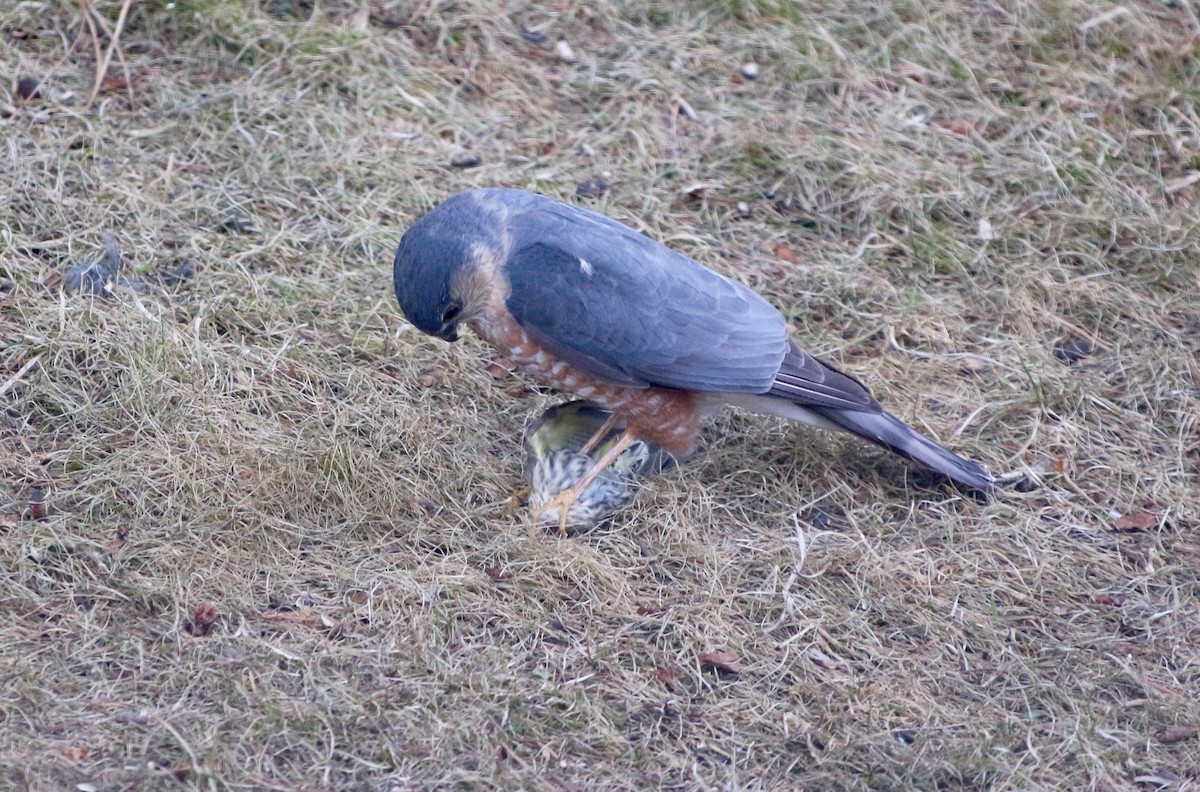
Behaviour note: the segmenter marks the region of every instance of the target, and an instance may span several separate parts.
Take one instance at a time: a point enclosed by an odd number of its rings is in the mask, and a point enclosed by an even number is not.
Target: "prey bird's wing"
[[[655,386],[714,393],[768,394],[807,404],[840,409],[878,409],[861,385],[801,352],[788,340],[784,317],[759,295],[613,220],[570,205],[539,198],[508,217],[511,245],[502,269],[511,287],[505,303],[523,329],[552,353],[576,367],[614,383],[638,387]]]

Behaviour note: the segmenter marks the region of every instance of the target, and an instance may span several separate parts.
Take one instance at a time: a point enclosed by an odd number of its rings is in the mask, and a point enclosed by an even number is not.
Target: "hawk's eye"
[[[443,325],[451,325],[457,320],[462,311],[462,305],[457,302],[451,302],[445,309],[442,316]]]

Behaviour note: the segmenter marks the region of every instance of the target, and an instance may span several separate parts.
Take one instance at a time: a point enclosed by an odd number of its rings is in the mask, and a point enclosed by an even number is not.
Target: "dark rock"
[[[601,179],[595,178],[578,184],[576,188],[576,193],[579,197],[590,198],[595,198],[603,195],[610,189],[610,185]]]

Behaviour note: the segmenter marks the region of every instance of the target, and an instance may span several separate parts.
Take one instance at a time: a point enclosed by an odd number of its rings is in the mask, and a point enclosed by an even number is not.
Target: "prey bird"
[[[625,429],[578,481],[542,507],[564,516],[593,481],[638,439],[651,443],[682,459],[697,450],[702,416],[731,405],[825,429],[848,432],[929,467],[969,490],[988,493],[994,479],[977,463],[958,456],[887,413],[860,382],[805,352],[789,338],[783,315],[754,291],[602,214],[516,189],[488,188],[459,192],[413,223],[403,236],[394,259],[394,289],[404,316],[421,331],[448,341],[458,341],[460,328],[465,325],[541,383],[594,403],[613,414],[597,434],[600,438],[618,423]]]
[[[657,475],[672,467],[677,460],[659,447],[642,440],[635,441],[607,468],[601,471],[563,515],[555,511],[554,498],[580,481],[622,435],[624,428],[613,424],[612,413],[589,402],[575,400],[546,409],[526,430],[524,440],[527,455],[523,474],[529,485],[529,505],[546,527],[558,526],[560,530],[572,529],[577,532],[589,530],[627,504],[633,497],[633,488],[639,480]]]

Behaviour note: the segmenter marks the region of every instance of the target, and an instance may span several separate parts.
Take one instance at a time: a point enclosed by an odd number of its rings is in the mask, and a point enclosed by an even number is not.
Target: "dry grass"
[[[87,105],[120,3],[6,3],[0,17],[0,231],[0,783],[13,788],[150,789],[175,785],[272,789],[1010,789],[1200,789],[1200,643],[1197,418],[1200,414],[1199,27],[1195,2],[803,3],[775,1],[490,3],[183,0],[132,5],[92,106]],[[390,296],[390,253],[407,223],[465,186],[507,184],[570,198],[577,183],[600,177],[614,186],[591,205],[754,285],[787,310],[801,337],[865,379],[892,410],[997,470],[1049,465],[1066,471],[1040,489],[979,506],[955,497],[872,448],[738,414],[712,428],[708,454],[650,485],[624,515],[594,534],[566,541],[531,533],[504,502],[519,484],[521,428],[554,398],[487,371],[488,352],[472,339],[451,349],[407,329]],[[111,300],[60,295],[57,278],[72,263],[99,258],[103,231],[114,232],[142,294],[120,285]],[[700,656],[717,649],[737,656],[741,674],[715,671]],[[185,261],[196,275],[171,288],[159,278]],[[41,98],[21,97],[20,76],[39,78]],[[745,60],[760,64],[757,82],[735,77]],[[447,163],[472,152],[483,165],[464,171]],[[579,62],[558,61],[557,39],[569,42]]]

